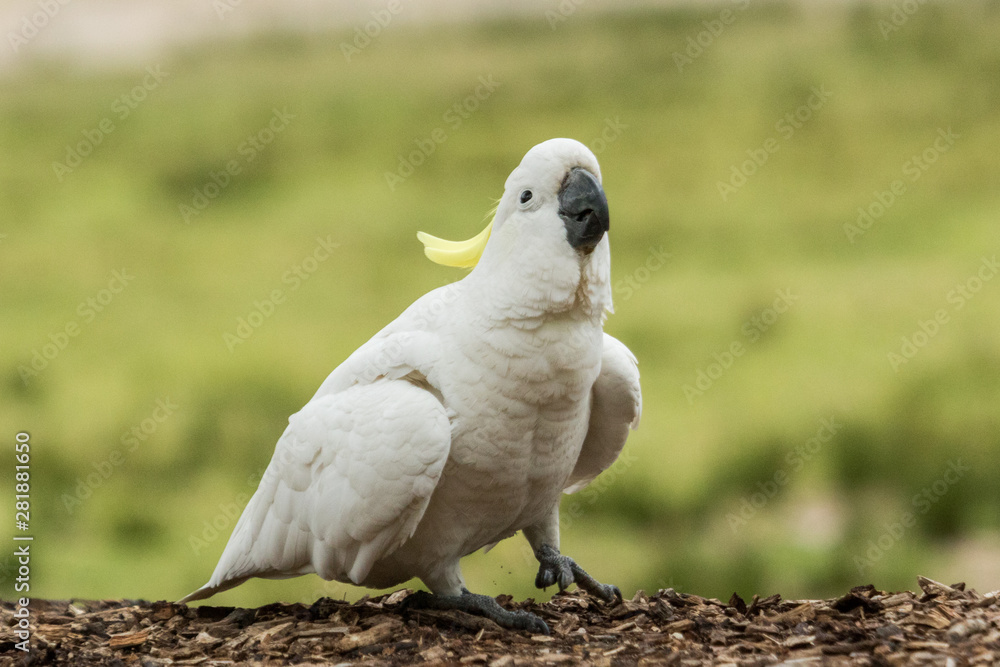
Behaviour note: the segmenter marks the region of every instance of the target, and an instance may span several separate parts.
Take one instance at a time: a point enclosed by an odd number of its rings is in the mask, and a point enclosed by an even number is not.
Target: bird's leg
[[[540,617],[525,611],[509,611],[500,606],[494,598],[484,595],[472,593],[463,587],[461,594],[448,596],[432,594],[425,591],[418,591],[404,600],[404,608],[415,609],[458,610],[486,617],[504,628],[527,631],[538,634],[549,634],[549,627]]]
[[[572,583],[605,602],[609,603],[622,600],[621,591],[615,586],[598,582],[578,565],[572,558],[560,554],[558,550],[544,543],[534,550],[540,565],[535,584],[538,588],[543,589],[557,583],[561,592]]]
[[[536,524],[525,528],[523,532],[540,564],[540,568],[536,577],[536,587],[543,589],[554,584],[558,584],[560,591],[565,590],[570,584],[575,583],[590,594],[608,603],[623,599],[617,586],[602,584],[597,581],[579,566],[572,558],[559,554],[559,506],[557,501],[546,517]]]

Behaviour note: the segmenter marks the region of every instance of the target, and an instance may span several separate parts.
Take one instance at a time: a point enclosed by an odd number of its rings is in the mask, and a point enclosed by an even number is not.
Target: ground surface
[[[734,595],[728,603],[663,589],[650,597],[640,591],[632,599],[608,608],[581,592],[557,595],[549,603],[515,605],[501,596],[502,605],[527,609],[543,617],[553,630],[549,637],[506,631],[486,620],[458,612],[407,611],[399,608],[408,591],[350,604],[325,598],[310,606],[274,604],[256,609],[178,605],[173,603],[124,600],[106,601],[32,601],[32,650],[28,655],[15,650],[10,631],[14,621],[12,604],[3,602],[1,614],[0,664],[145,665],[310,664],[485,664],[498,666],[527,664],[680,665],[721,664],[876,664],[991,665],[1000,662],[1000,592],[985,594],[920,578],[921,592],[886,593],[869,586],[855,588],[842,597],[828,600],[782,600],[778,595],[746,602]]]

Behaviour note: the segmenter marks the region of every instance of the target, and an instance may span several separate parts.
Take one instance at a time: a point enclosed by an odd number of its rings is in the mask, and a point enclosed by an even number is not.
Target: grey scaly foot
[[[558,584],[560,591],[565,590],[570,584],[575,583],[582,589],[607,603],[623,600],[620,590],[615,586],[598,582],[581,568],[572,558],[562,555],[555,549],[548,545],[542,545],[535,554],[540,563],[540,568],[536,578],[536,587],[543,589],[554,584]]]
[[[505,628],[519,630],[525,630],[537,634],[549,634],[549,627],[540,617],[525,611],[509,611],[500,606],[495,599],[486,595],[475,594],[463,588],[460,596],[445,596],[432,594],[425,591],[418,591],[404,600],[404,608],[415,609],[458,610],[486,617]]]

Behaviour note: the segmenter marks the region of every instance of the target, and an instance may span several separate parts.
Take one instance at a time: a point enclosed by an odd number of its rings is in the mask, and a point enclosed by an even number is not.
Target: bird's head
[[[584,282],[607,297],[600,299],[604,308],[610,309],[609,269],[610,255],[607,233],[609,229],[609,210],[596,157],[585,145],[572,139],[555,138],[532,147],[506,180],[505,188],[492,220],[480,234],[466,241],[455,242],[442,240],[421,232],[417,236],[425,244],[425,253],[431,260],[444,265],[471,268],[480,264],[491,271],[502,270],[508,275],[514,272],[538,280],[541,276],[550,277],[561,292],[571,287],[575,291]]]

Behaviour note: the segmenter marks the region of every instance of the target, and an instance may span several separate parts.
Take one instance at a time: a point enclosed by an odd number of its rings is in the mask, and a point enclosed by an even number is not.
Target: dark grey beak
[[[565,180],[559,193],[559,214],[563,221],[566,229],[568,242],[574,248],[589,255],[609,229],[609,210],[605,194],[597,178],[588,171],[579,167],[571,170]]]

